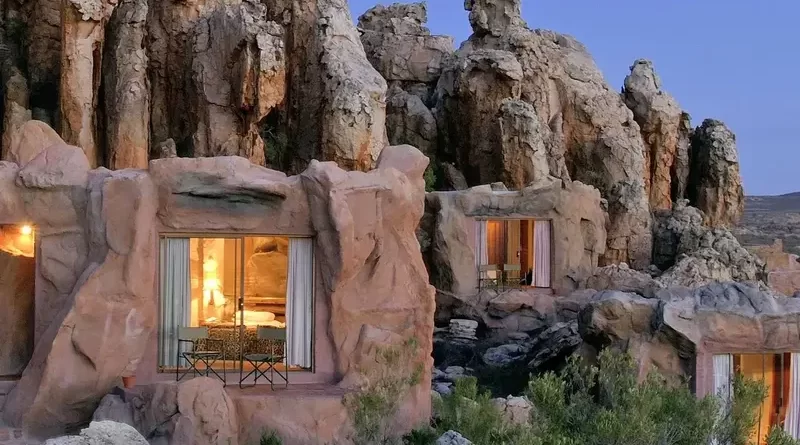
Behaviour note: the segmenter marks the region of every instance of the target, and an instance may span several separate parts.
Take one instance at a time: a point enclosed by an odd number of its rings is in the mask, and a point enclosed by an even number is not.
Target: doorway
[[[33,353],[35,317],[34,313],[35,249],[35,231],[31,225],[0,225],[0,308],[0,329],[3,333],[0,343],[0,379],[14,379],[19,377],[27,365]]]

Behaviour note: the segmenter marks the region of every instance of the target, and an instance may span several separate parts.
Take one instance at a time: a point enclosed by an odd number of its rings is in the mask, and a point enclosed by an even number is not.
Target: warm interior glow
[[[756,414],[758,421],[751,435],[752,443],[762,445],[766,443],[766,436],[772,426],[781,426],[785,420],[789,392],[790,354],[734,354],[734,366],[737,372],[752,380],[763,382],[767,388],[767,394],[764,400],[756,410]]]
[[[34,231],[32,226],[28,225],[15,226],[15,225],[0,226],[0,250],[15,256],[34,257]]]

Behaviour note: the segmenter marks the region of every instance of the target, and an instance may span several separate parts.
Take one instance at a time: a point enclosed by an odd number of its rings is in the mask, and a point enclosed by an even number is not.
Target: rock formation
[[[521,1],[474,0],[466,3],[474,33],[446,66],[437,87],[438,102],[436,108],[442,143],[441,159],[453,162],[463,171],[470,185],[512,179],[514,187],[525,186],[518,182],[534,180],[522,172],[531,167],[501,153],[518,151],[517,144],[525,150],[522,158],[533,159],[540,153],[547,153],[551,174],[566,180],[577,180],[595,186],[609,202],[608,246],[601,260],[602,265],[625,261],[637,268],[645,268],[650,262],[650,216],[643,178],[643,141],[632,115],[619,96],[610,89],[584,47],[572,38],[547,31],[532,31],[526,27],[519,14]],[[539,123],[530,125],[531,117],[516,122],[528,127],[512,132],[529,135],[526,142],[518,143],[501,135],[508,134],[507,125],[500,132],[501,122],[509,123],[501,115],[501,107],[508,98],[533,105]]]
[[[358,25],[367,58],[389,84],[386,125],[389,142],[393,144],[410,144],[422,150],[426,155],[434,157],[438,150],[438,134],[436,122],[431,109],[433,105],[432,93],[441,73],[443,64],[453,51],[453,38],[446,36],[433,36],[425,25],[428,17],[425,3],[395,4],[387,7],[379,5],[369,10],[359,18]]]
[[[134,428],[124,423],[109,421],[92,422],[87,428],[82,430],[78,436],[66,436],[47,440],[44,445],[146,445],[149,443]]]
[[[724,352],[737,351],[783,352],[795,349],[800,334],[800,300],[779,296],[739,283],[716,283],[694,289],[678,288],[662,290],[651,300],[635,294],[612,291],[604,291],[595,295],[580,317],[580,327],[583,338],[596,346],[614,346],[628,351],[639,361],[642,374],[647,373],[654,366],[668,376],[684,378],[695,374],[695,362],[698,370],[706,367],[700,365],[710,360],[709,352],[720,351]],[[713,376],[699,371],[696,376],[699,395],[713,392]],[[712,385],[707,381],[710,376]]]
[[[10,50],[1,70],[5,93],[4,134],[33,117],[55,126],[66,141],[85,150],[92,166],[147,168],[147,161],[160,156],[159,147],[171,138],[181,156],[241,155],[258,164],[294,172],[301,172],[312,159],[332,160],[349,169],[372,169],[386,141],[385,130],[386,83],[366,59],[344,0],[307,0],[294,7],[283,2],[264,3],[253,0],[190,2],[148,2],[141,0],[75,0],[62,3],[51,0],[4,3],[0,38]]]
[[[744,211],[744,194],[739,169],[739,163],[735,140],[735,136],[725,124],[717,120],[707,119],[694,132],[692,138],[692,157],[687,198],[692,204],[704,212],[707,224],[713,227],[731,227],[737,224]]]
[[[625,80],[622,94],[626,105],[633,111],[635,119],[640,127],[645,146],[644,159],[644,180],[652,210],[670,209],[673,201],[684,197],[686,190],[689,173],[689,149],[691,128],[688,115],[682,112],[674,98],[662,90],[661,80],[654,70],[652,62],[640,58],[631,67],[631,73]]]

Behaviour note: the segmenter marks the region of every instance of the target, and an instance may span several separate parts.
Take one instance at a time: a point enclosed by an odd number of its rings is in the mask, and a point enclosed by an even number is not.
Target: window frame
[[[238,232],[222,231],[192,231],[168,232],[158,232],[156,243],[157,243],[156,252],[160,251],[162,240],[171,238],[198,239],[217,239],[222,238],[239,240],[242,244],[239,257],[241,271],[239,278],[239,292],[243,298],[245,280],[244,267],[245,254],[244,243],[245,238],[262,237],[281,237],[289,239],[296,238],[310,239],[312,243],[312,275],[311,288],[312,292],[311,301],[311,368],[287,369],[288,372],[297,373],[316,373],[317,367],[317,277],[318,270],[315,235],[291,233]],[[157,254],[155,264],[156,270],[155,291],[157,299],[156,338],[161,329],[161,301],[162,297],[161,292],[162,281],[161,272],[162,267],[161,260],[161,255]],[[157,373],[167,373],[175,371],[162,365],[156,360]],[[160,341],[156,340],[156,357],[160,357],[161,351]],[[239,311],[237,302],[237,312]]]

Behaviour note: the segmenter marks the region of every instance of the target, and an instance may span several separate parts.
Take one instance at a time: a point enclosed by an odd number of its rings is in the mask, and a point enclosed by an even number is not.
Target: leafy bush
[[[371,374],[366,376],[369,382],[368,386],[349,397],[346,401],[355,429],[353,440],[357,445],[391,444],[401,441],[391,430],[390,423],[398,410],[400,399],[407,389],[418,384],[422,374],[422,364],[413,362],[419,346],[417,340],[412,338],[401,345],[382,348],[377,351],[375,359],[378,365],[373,368]]]
[[[800,445],[800,440],[794,439],[786,432],[782,428],[775,427],[770,430],[766,441],[767,445]]]
[[[530,380],[526,394],[535,407],[527,424],[511,425],[492,404],[488,393],[479,391],[475,379],[468,378],[457,381],[453,394],[445,397],[436,406],[437,418],[433,421],[438,433],[453,429],[477,445],[502,444],[527,445],[707,445],[714,440],[721,444],[750,445],[750,434],[757,422],[756,409],[766,396],[764,384],[737,377],[733,384],[734,395],[732,404],[723,404],[715,395],[697,399],[685,383],[671,383],[658,373],[652,371],[642,383],[638,383],[638,368],[631,356],[604,351],[600,354],[598,366],[587,366],[573,356],[560,374],[547,373]],[[769,437],[768,445],[800,445],[781,430],[772,430]]]
[[[437,179],[434,169],[434,164],[432,161],[427,168],[424,173],[425,187],[425,192],[431,192],[435,190],[435,186]]]
[[[269,431],[262,434],[260,438],[259,445],[282,445],[282,441],[275,431]]]

